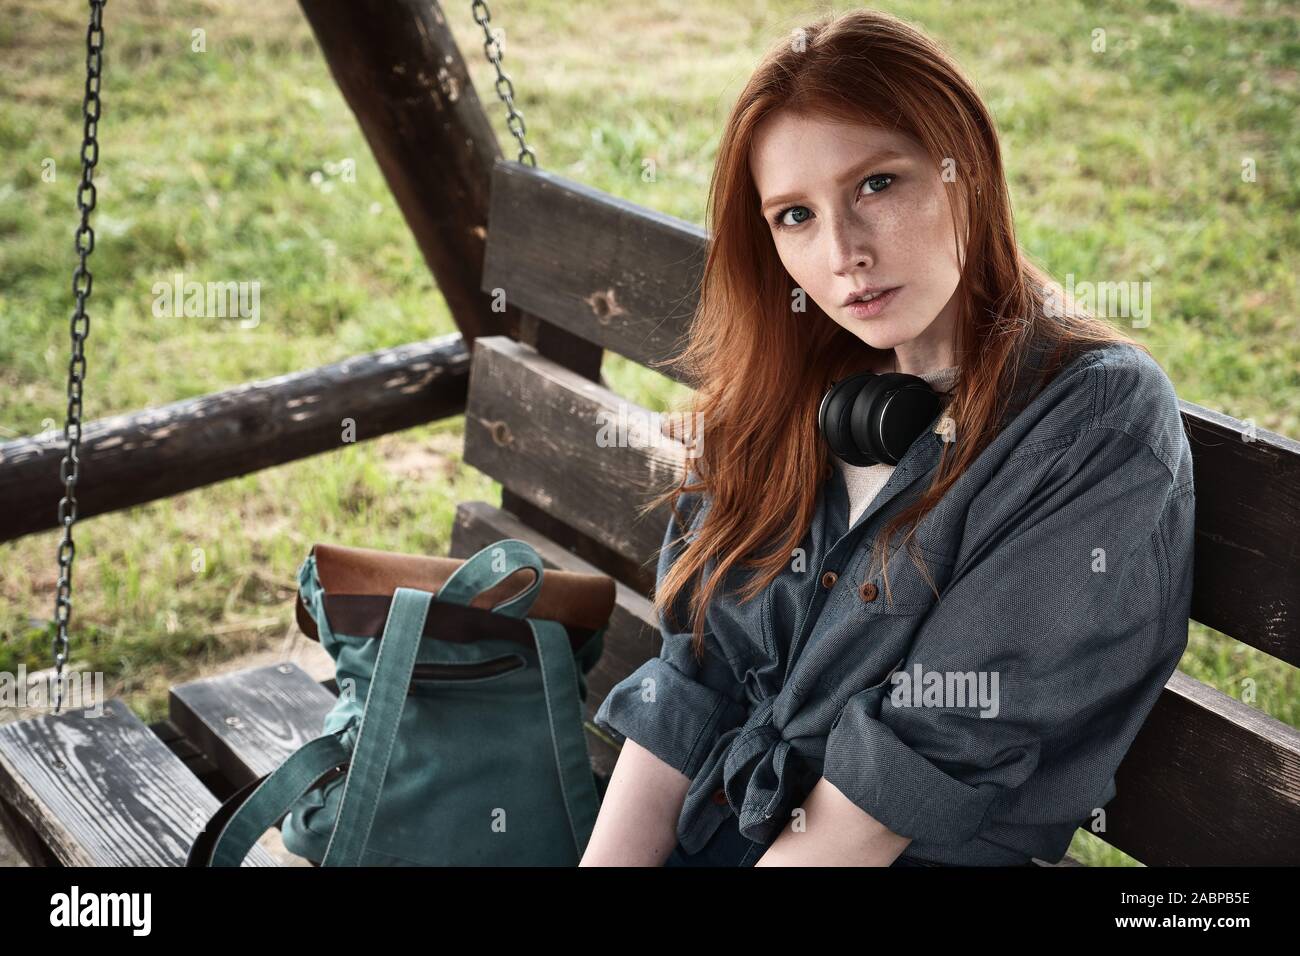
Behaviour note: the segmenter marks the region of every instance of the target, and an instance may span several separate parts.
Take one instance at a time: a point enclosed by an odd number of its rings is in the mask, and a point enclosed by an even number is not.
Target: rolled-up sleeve
[[[967,536],[947,588],[919,626],[901,670],[913,677],[938,672],[951,687],[950,675],[972,675],[990,694],[964,701],[905,696],[896,681],[850,695],[828,734],[822,777],[893,832],[924,843],[963,844],[981,831],[992,806],[1000,818],[1031,824],[1082,822],[1096,805],[1186,647],[1190,600],[1192,524],[1188,511],[1165,524],[1166,508],[1193,508],[1190,485],[1175,489],[1171,471],[1144,442],[1104,424],[1084,431],[1065,451],[1021,458],[999,498],[1007,503],[968,518]]]
[[[643,663],[608,692],[592,720],[620,741],[628,737],[692,780],[719,736],[726,730],[742,724],[747,716],[743,687],[709,627],[704,628],[704,660],[698,662],[691,645],[691,630],[687,614],[692,584],[680,590],[673,607],[673,627],[662,613],[657,617],[662,641],[660,655]],[[660,583],[684,547],[681,525],[675,515],[670,518],[659,554],[656,576]],[[695,498],[684,494],[679,503],[691,525],[700,513],[691,511]]]

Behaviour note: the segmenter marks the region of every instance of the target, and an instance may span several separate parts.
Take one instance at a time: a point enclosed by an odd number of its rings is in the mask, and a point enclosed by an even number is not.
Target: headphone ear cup
[[[896,377],[892,383],[884,383],[876,394],[870,407],[870,419],[862,440],[869,451],[882,462],[896,465],[939,413],[942,399],[924,379],[904,373],[893,373]]]
[[[851,464],[870,464],[874,462],[866,458],[855,444],[850,423],[857,401],[858,394],[875,374],[868,372],[862,372],[833,383],[825,394],[819,407],[818,418],[819,429],[834,455]]]
[[[924,378],[904,372],[882,372],[863,388],[849,425],[855,446],[871,459],[871,464],[897,464],[925,424],[913,424],[915,417],[903,410],[911,407],[911,392],[918,388],[929,394],[933,394],[929,383]],[[899,397],[909,392],[904,399]],[[901,440],[903,449],[898,449]]]
[[[896,372],[882,373],[862,372],[832,384],[823,398],[818,411],[819,429],[833,453],[851,466],[865,466],[883,463],[895,466],[941,409],[941,398],[922,377]]]
[[[888,403],[881,398],[887,391],[905,384],[916,377],[901,373],[891,372],[878,374],[863,387],[857,398],[849,424],[850,432],[855,446],[866,457],[870,459],[869,464],[886,463],[889,457],[887,449],[883,448],[879,437],[882,412]]]

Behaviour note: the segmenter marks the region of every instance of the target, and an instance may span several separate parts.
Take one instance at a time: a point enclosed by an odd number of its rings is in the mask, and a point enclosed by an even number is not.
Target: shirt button
[[[859,595],[862,601],[867,602],[875,601],[878,593],[877,586],[871,581],[864,581],[859,590]]]
[[[712,799],[715,804],[724,805],[728,802],[724,788],[719,788],[712,794]]]
[[[821,581],[822,585],[827,589],[831,589],[837,581],[837,574],[833,571],[828,571],[823,574]]]

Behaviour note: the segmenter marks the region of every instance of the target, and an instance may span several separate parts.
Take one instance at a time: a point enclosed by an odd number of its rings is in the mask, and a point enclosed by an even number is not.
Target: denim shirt
[[[937,468],[943,440],[942,411],[903,456],[884,488],[849,528],[847,488],[837,467],[822,482],[810,529],[784,569],[764,591],[744,604],[734,595],[755,569],[734,567],[706,610],[704,663],[692,653],[685,592],[675,602],[677,630],[661,616],[662,651],[613,687],[593,719],[618,742],[629,737],[692,780],[676,828],[681,848],[696,853],[732,813],[745,837],[767,845],[774,841],[821,776],[892,832],[911,838],[906,857],[952,865],[1008,865],[1061,860],[1075,832],[1116,795],[1114,774],[1186,648],[1193,573],[1194,499],[1192,458],[1174,389],[1160,366],[1141,350],[1121,343],[1084,351],[1011,410],[997,435],[917,527],[916,536],[934,591],[895,537],[889,559],[889,596],[881,572],[869,577],[871,542],[886,520],[924,491]],[[687,527],[671,518],[656,569],[660,582],[708,507],[694,492],[678,499]]]

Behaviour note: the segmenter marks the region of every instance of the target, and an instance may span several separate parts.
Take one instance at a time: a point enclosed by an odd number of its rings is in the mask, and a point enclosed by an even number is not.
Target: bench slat
[[[598,440],[618,441],[618,422],[646,425],[649,412],[537,353],[533,348],[498,335],[476,339],[471,371],[471,385],[466,407],[464,461],[496,479],[504,486],[599,543],[638,564],[652,557],[660,546],[669,515],[666,503],[644,518],[637,518],[636,508],[676,483],[686,458],[684,446],[661,435],[636,438],[629,427],[622,446],[598,447]],[[657,437],[658,444],[651,446],[648,437]]]
[[[170,720],[219,767],[222,773],[236,788],[273,771],[297,749],[321,735],[325,717],[337,698],[295,663],[287,662],[228,673],[177,685],[170,690]]]
[[[493,170],[488,233],[481,288],[485,292],[503,289],[508,303],[646,366],[676,357],[694,311],[708,236],[700,227],[542,170],[498,158]],[[681,374],[673,365],[660,369],[663,374],[681,381]]]
[[[220,802],[119,698],[104,703],[103,716],[87,716],[91,710],[76,710],[9,723],[0,728],[0,795],[63,864],[75,866],[183,866],[192,842]],[[275,861],[261,847],[255,847],[243,865],[271,866]]]
[[[1300,442],[1266,430],[1257,430],[1249,442],[1246,422],[1180,400],[1194,457],[1196,500],[1196,543],[1191,617],[1291,664],[1300,667],[1300,546]]]
[[[1116,774],[1117,795],[1106,807],[1108,833],[1098,835],[1149,865],[1300,865],[1300,732],[1248,705],[1234,699],[1180,671],[1175,671]]]

